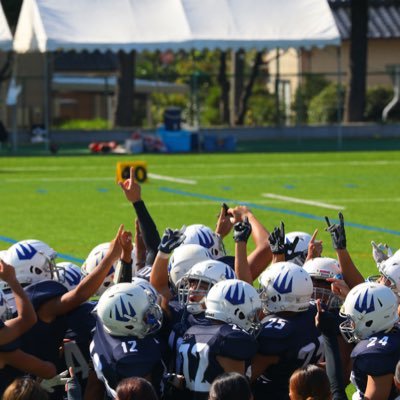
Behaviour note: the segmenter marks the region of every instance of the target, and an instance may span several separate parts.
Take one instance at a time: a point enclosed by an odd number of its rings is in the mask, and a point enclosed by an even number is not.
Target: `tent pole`
[[[52,60],[51,53],[46,52],[44,55],[45,58],[44,63],[44,74],[45,78],[44,85],[44,123],[46,132],[45,149],[47,151],[49,151],[50,145],[50,132],[51,128],[50,125],[50,113],[51,83],[52,75],[51,71],[50,64]]]
[[[276,67],[275,88],[275,95],[276,115],[276,125],[279,126],[281,125],[280,104],[279,88],[280,78],[280,59],[279,61],[280,55],[279,56],[280,50],[281,49],[277,48],[276,49]]]
[[[336,47],[337,57],[337,94],[337,145],[338,149],[342,149],[343,143],[342,120],[342,68],[341,63],[342,65],[341,49],[341,45]]]

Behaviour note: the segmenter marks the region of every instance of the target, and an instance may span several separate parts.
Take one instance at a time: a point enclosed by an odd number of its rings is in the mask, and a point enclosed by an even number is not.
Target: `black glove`
[[[338,321],[336,315],[331,312],[325,310],[320,312],[319,311],[318,319],[318,323],[317,327],[321,332],[323,335],[328,336],[337,336],[339,331],[338,326]]]
[[[171,254],[173,250],[183,243],[186,237],[184,234],[185,227],[182,227],[179,231],[178,229],[172,230],[170,227],[165,230],[158,248],[159,251],[166,254]]]
[[[328,226],[328,227],[324,229],[331,234],[332,242],[334,249],[346,249],[346,237],[344,225],[344,219],[343,215],[340,211],[338,215],[339,217],[339,224],[331,224],[328,218],[329,217],[324,216],[326,221]]]
[[[245,217],[243,221],[235,223],[233,228],[234,230],[233,237],[235,242],[247,242],[252,230],[251,224],[249,222],[247,217]]]
[[[281,220],[281,224],[280,228],[276,227],[275,227],[273,231],[270,235],[268,240],[269,240],[271,250],[273,254],[284,254],[285,252],[285,233],[284,224]]]
[[[285,243],[285,260],[288,261],[293,259],[299,256],[304,256],[304,252],[295,252],[296,247],[299,241],[299,237],[296,236],[293,242],[289,242]],[[305,253],[306,253],[307,256],[307,250]],[[305,259],[306,255],[304,258]]]

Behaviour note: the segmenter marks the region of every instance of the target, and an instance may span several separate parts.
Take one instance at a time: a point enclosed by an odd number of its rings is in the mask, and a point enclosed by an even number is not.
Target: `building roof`
[[[373,39],[400,38],[400,0],[369,0],[369,13],[368,34],[368,38]],[[351,23],[350,8],[351,0],[328,0],[331,9],[342,39],[350,39]]]
[[[117,83],[117,78],[115,75],[111,75],[100,77],[95,77],[79,75],[65,75],[55,73],[57,74],[53,74],[52,83],[52,89],[62,91],[101,92],[114,93]],[[134,82],[135,92],[140,94],[161,93],[188,93],[190,89],[188,85],[161,81],[152,81],[141,79],[135,79]]]

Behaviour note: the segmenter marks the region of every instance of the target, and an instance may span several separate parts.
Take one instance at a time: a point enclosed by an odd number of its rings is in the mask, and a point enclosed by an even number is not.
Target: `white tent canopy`
[[[0,2],[0,50],[7,51],[11,50],[12,48],[12,36],[5,16]]]
[[[338,45],[340,41],[339,33],[326,0],[145,0],[24,0],[14,40],[14,51],[21,53],[38,51],[43,52],[60,50],[141,51],[192,49],[255,49],[323,46],[330,45]]]

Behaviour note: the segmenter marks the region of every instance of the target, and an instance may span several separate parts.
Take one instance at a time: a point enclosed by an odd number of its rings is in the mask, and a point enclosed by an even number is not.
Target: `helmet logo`
[[[37,252],[38,251],[29,244],[24,245],[20,244],[19,243],[20,249],[21,250],[16,249],[16,252],[20,260],[29,260],[33,258],[33,257]]]
[[[65,279],[69,285],[74,286],[74,285],[78,285],[81,279],[81,276],[78,271],[76,271],[72,269],[67,269],[69,270],[65,270],[65,274],[64,275]]]
[[[359,294],[359,295],[356,302],[354,306],[355,309],[361,313],[366,312],[364,313],[369,313],[375,311],[374,300],[373,296],[371,296],[371,300],[369,306],[368,305],[368,289],[367,289],[362,299],[361,298],[362,294]]]
[[[233,270],[229,267],[227,266],[225,269],[225,275],[226,279],[234,279],[235,277]]]
[[[203,247],[210,249],[214,244],[213,238],[212,238],[211,234],[205,231],[200,229],[198,233],[199,244]]]
[[[115,273],[115,269],[114,266],[112,266],[107,275],[108,276],[113,275],[111,274]]]
[[[288,283],[288,285],[286,282],[288,277],[289,271],[287,271],[280,282],[279,282],[281,275],[280,273],[275,279],[273,284],[273,288],[278,292],[281,294],[284,294],[292,292],[293,276]]]
[[[120,299],[121,313],[120,313],[118,308],[116,304],[115,307],[115,319],[119,321],[127,322],[131,320],[129,317],[133,318],[136,314],[136,313],[131,304],[128,301],[127,306],[126,306],[124,302],[122,296]],[[127,308],[128,305],[129,311]]]
[[[245,300],[245,295],[244,290],[240,288],[239,284],[236,284],[230,288],[227,293],[225,297],[232,305],[235,305],[244,304]]]

